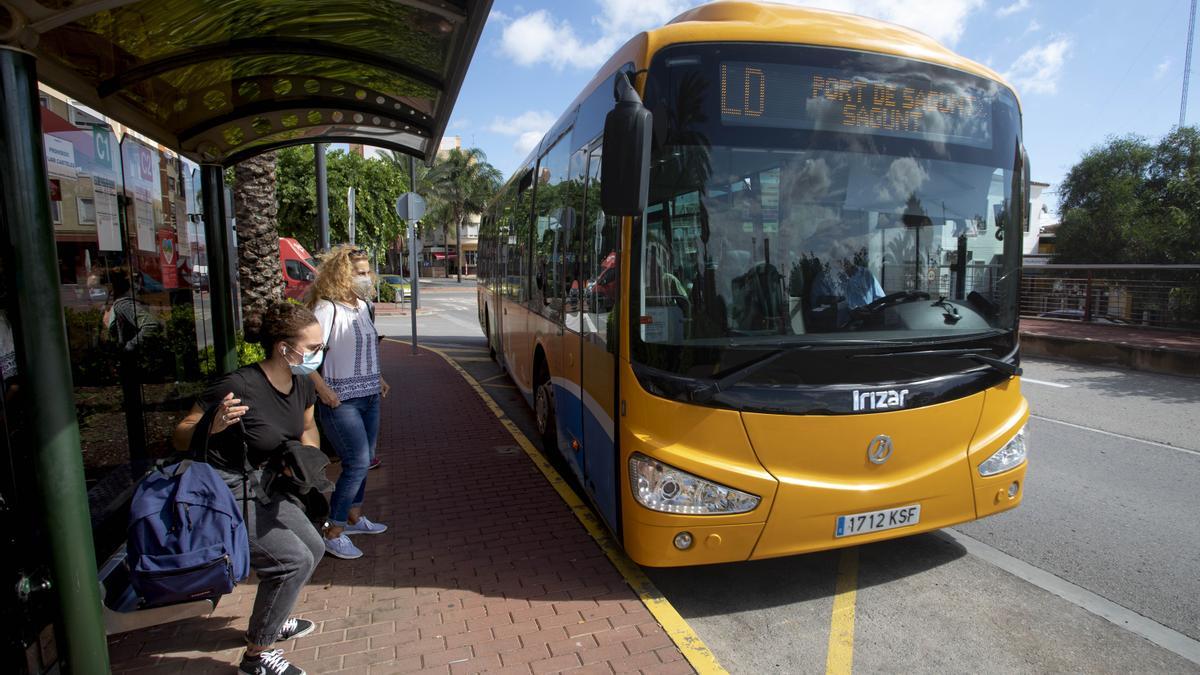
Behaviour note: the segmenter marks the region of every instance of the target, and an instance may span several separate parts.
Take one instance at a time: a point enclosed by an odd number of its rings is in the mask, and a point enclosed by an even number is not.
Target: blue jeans
[[[318,402],[317,413],[321,429],[341,459],[341,472],[331,499],[329,521],[333,526],[346,527],[350,509],[362,506],[364,500],[366,479],[370,463],[374,457],[379,427],[380,394],[343,400],[335,409]]]

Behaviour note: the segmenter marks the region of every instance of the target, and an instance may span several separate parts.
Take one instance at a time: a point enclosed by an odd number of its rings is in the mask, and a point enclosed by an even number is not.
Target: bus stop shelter
[[[45,532],[67,666],[74,672],[107,672],[107,655],[64,316],[38,90],[39,80],[109,118],[140,132],[201,166],[204,233],[211,252],[230,250],[223,192],[223,169],[258,154],[295,144],[352,143],[383,147],[432,161],[490,9],[491,0],[349,0],[335,3],[299,0],[0,0],[0,252],[10,296],[8,310],[21,377],[25,442],[32,448],[38,512]],[[236,368],[234,303],[228,255],[208,254],[213,342],[218,373]]]

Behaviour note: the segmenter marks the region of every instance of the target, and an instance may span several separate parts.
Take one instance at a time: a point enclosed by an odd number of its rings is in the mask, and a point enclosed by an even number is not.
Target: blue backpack
[[[243,516],[230,489],[210,465],[185,459],[171,466],[155,468],[138,486],[131,503],[126,562],[129,569],[131,584],[146,607],[212,598],[231,592],[236,584],[247,577],[250,569],[248,536]]]

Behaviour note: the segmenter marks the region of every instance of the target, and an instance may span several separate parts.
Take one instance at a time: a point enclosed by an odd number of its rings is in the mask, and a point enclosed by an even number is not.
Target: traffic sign
[[[402,195],[397,199],[396,206],[396,212],[399,217],[407,222],[411,223],[421,219],[425,215],[427,203],[421,196],[414,192],[409,192]]]

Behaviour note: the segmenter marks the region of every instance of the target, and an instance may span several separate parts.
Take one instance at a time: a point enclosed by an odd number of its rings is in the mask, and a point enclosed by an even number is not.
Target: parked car
[[[401,302],[408,301],[411,295],[411,284],[409,279],[400,275],[388,274],[380,275],[381,282],[390,286],[394,289],[397,301]]]
[[[1060,309],[1039,314],[1039,318],[1047,318],[1068,320],[1083,321],[1085,312],[1081,309]],[[1118,318],[1109,316],[1101,316],[1093,314],[1091,321],[1097,323],[1126,325],[1131,322]]]

